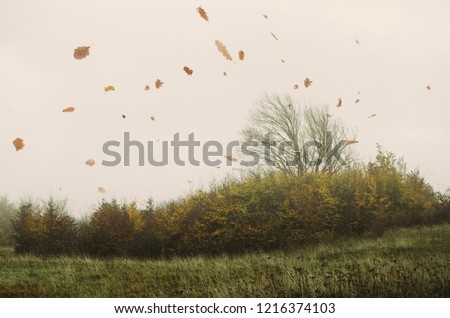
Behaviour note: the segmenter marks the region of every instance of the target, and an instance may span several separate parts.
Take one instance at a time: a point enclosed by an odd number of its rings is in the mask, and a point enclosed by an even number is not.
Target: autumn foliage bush
[[[382,234],[385,230],[394,228],[448,222],[450,214],[450,195],[435,192],[416,171],[407,172],[403,161],[380,149],[375,160],[366,165],[356,165],[334,174],[326,173],[309,173],[302,176],[287,176],[280,173],[251,173],[240,179],[229,178],[212,186],[207,190],[199,190],[183,198],[157,205],[150,199],[145,209],[139,209],[136,204],[102,201],[85,222],[77,222],[52,201],[42,208],[29,203],[21,205],[14,225],[17,252],[27,252],[46,255],[68,253],[79,253],[102,257],[124,256],[139,257],[168,257],[172,256],[232,254],[257,251],[296,249],[309,244],[334,240],[342,238]]]

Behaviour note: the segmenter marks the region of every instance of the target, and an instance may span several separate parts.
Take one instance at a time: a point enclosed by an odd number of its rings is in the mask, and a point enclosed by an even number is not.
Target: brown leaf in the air
[[[125,119],[126,119],[126,115],[124,114],[122,114],[122,118]]]
[[[90,159],[86,161],[85,164],[91,167],[94,165],[95,165],[95,160],[94,159]]]
[[[149,118],[153,121],[155,121],[155,117],[153,116],[152,116]]]
[[[266,19],[268,19],[268,15],[263,14],[263,17]]]
[[[347,145],[349,145],[358,143],[360,142],[354,139],[352,140],[348,140],[344,143]]]
[[[165,83],[163,82],[159,79],[157,79],[157,81],[155,83],[155,87],[158,89]]]
[[[187,74],[187,75],[191,76],[193,74],[193,70],[186,66],[184,66],[183,69]]]
[[[298,84],[294,84],[293,88],[296,89],[300,88],[299,87],[299,85]]]
[[[285,63],[285,60],[283,59],[280,60],[282,61],[280,62]]]
[[[89,52],[90,46],[84,46],[74,49],[73,57],[78,60],[86,58],[89,54]]]
[[[232,61],[232,58],[230,54],[224,44],[220,41],[216,40],[215,43],[216,46],[220,53],[228,60]]]
[[[358,39],[356,39],[355,41],[359,46],[360,44],[360,43]]]
[[[227,72],[224,71],[223,74],[226,78],[227,75]]]
[[[373,113],[375,114],[371,114],[368,118],[371,118],[377,116],[377,114]]]
[[[23,142],[24,140],[20,138],[16,138],[13,142],[13,144],[15,147],[16,151],[22,150],[24,148],[25,144]]]
[[[237,161],[237,159],[230,155],[226,155],[228,156],[224,156],[227,160],[232,161]]]
[[[356,104],[360,102],[360,99],[356,99],[355,101],[355,105]]]
[[[238,52],[239,58],[241,61],[244,60],[245,56],[245,52],[241,50]]]
[[[427,90],[431,90],[431,86],[429,85],[426,86]]]
[[[272,37],[276,40],[278,41],[279,40],[277,36],[273,33],[271,32]]]
[[[148,91],[150,89],[149,85],[146,85],[144,88],[144,90]]]
[[[75,110],[75,108],[73,107],[68,107],[64,109],[63,108],[62,112],[74,112]]]
[[[98,187],[98,191],[101,193],[105,193],[107,191],[102,187]]]
[[[307,88],[314,82],[312,81],[308,78],[307,77],[304,81],[304,86]]]
[[[197,10],[199,14],[204,20],[209,21],[209,20],[208,16],[206,12],[202,7],[198,7]]]
[[[338,102],[336,106],[339,107],[337,108],[342,107],[342,99],[340,98],[339,97]]]

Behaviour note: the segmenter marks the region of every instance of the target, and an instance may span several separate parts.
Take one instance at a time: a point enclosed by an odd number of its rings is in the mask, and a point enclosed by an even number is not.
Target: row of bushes
[[[17,252],[46,255],[76,253],[100,256],[160,257],[178,255],[213,254],[297,248],[312,243],[365,235],[378,235],[391,228],[446,222],[450,221],[450,194],[436,193],[417,172],[407,172],[403,163],[392,154],[380,151],[375,161],[366,165],[355,166],[335,174],[318,173],[295,177],[278,173],[252,174],[240,179],[228,179],[211,187],[208,191],[198,191],[181,199],[156,206],[150,199],[146,208],[139,210],[135,203],[121,204],[114,200],[101,202],[89,218],[83,221],[77,221],[66,212],[64,206],[51,200],[43,207],[29,203],[21,205],[14,226]]]

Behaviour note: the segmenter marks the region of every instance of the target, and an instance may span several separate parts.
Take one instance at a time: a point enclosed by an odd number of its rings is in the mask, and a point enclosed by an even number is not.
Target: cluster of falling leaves
[[[89,56],[91,46],[81,46],[74,49],[73,56],[75,60],[82,60]],[[234,62],[232,55],[225,45],[220,41],[216,39],[215,44],[217,49],[223,56],[227,60]],[[25,146],[23,139],[17,137],[13,142],[16,151],[22,150]],[[196,9],[200,17],[209,23],[209,17],[205,9],[204,10],[201,6]],[[239,60],[243,62],[247,54],[242,50],[238,50],[237,55]],[[189,66],[185,66],[181,69],[189,76],[192,76],[194,72]],[[304,83],[304,88],[309,88],[314,82],[309,78],[305,78]],[[161,79],[156,79],[154,85],[156,89],[160,89],[164,83]],[[72,105],[63,109],[62,112],[67,113],[72,113],[76,110]],[[113,85],[109,85],[104,88],[104,93],[115,91],[115,87]],[[91,167],[95,165],[95,159],[89,159],[84,163],[88,166]],[[339,97],[337,103],[337,108],[340,108],[344,105],[341,97]],[[347,145],[358,143],[358,140],[346,140]],[[237,161],[237,159],[231,156],[224,156],[229,161]],[[279,41],[278,36],[272,32],[270,34],[274,40]],[[102,187],[98,187],[98,191],[105,194],[106,190]],[[143,90],[148,91],[150,90],[150,85],[145,85]],[[299,89],[299,85],[294,83],[293,87],[295,90]],[[360,99],[356,98],[353,104],[359,104]],[[263,18],[267,20],[270,16],[263,14]],[[372,118],[378,115],[374,113],[367,118]],[[360,46],[360,42],[357,38],[355,41],[358,46]],[[431,91],[431,86],[427,84],[426,89]],[[151,115],[150,119],[155,122],[155,117]],[[223,76],[227,76],[227,72],[223,71]],[[121,118],[125,119],[127,115],[123,114]],[[238,168],[233,168],[233,171],[241,170]],[[282,63],[286,63],[284,59],[280,59]],[[331,117],[332,114],[327,113],[327,117]],[[190,179],[188,182],[193,183]]]

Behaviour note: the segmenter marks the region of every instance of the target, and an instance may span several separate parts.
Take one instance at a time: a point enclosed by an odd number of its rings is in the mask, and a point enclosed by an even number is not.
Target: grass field
[[[30,256],[16,256],[4,248],[0,253],[0,297],[7,297],[450,297],[450,224],[416,229],[402,229],[390,232],[377,239],[358,239],[311,247],[288,253],[266,253],[229,257],[225,256],[214,258],[196,257],[184,259],[158,260],[140,260],[120,259],[102,260],[79,257],[65,257],[46,259]]]

